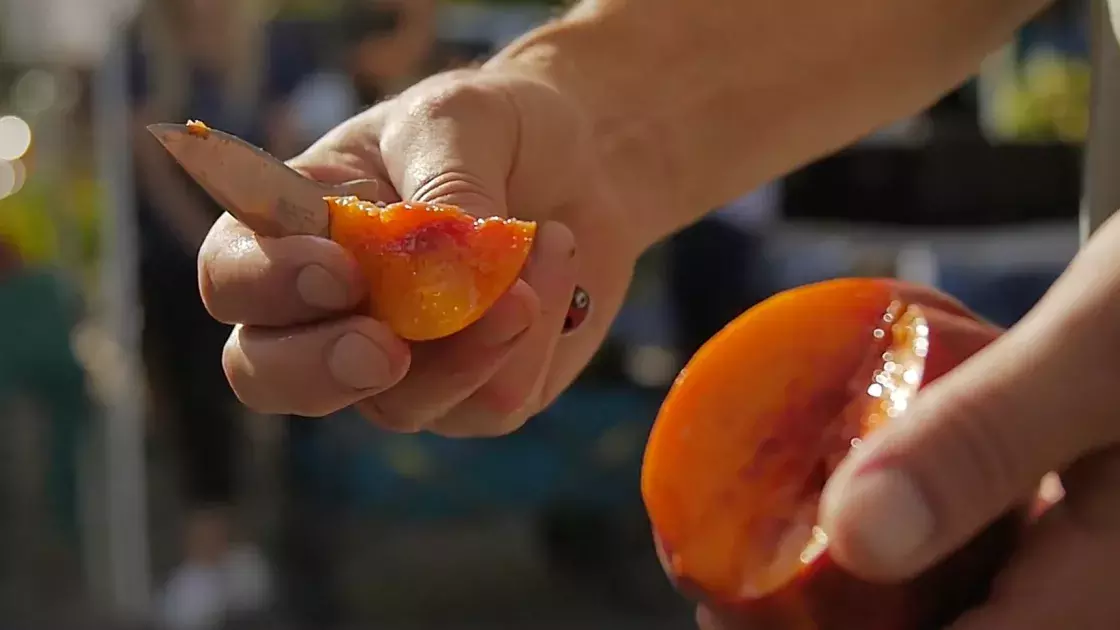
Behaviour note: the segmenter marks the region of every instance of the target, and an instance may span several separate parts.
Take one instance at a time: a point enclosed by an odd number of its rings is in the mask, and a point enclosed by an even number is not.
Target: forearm
[[[1047,4],[1047,0],[853,0],[739,0],[691,2],[684,0],[586,0],[561,20],[530,33],[500,53],[490,64],[512,64],[552,83],[582,104],[592,119],[604,167],[633,205],[644,209],[649,241],[655,240],[758,185],[851,142],[879,126],[920,110],[973,73],[984,56],[1010,37],[1020,24]]]

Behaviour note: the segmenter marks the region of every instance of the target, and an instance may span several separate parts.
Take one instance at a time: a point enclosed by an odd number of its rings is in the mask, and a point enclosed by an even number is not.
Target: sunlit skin
[[[201,254],[200,275],[208,308],[236,327],[223,357],[231,383],[247,406],[276,413],[327,413],[351,405],[382,426],[460,436],[490,436],[512,432],[556,397],[578,374],[599,346],[625,295],[633,263],[649,246],[743,193],[853,142],[875,128],[919,111],[962,82],[1048,2],[1044,0],[894,0],[689,3],[682,0],[583,0],[567,16],[533,31],[479,68],[436,75],[363,113],[328,134],[291,164],[310,177],[333,184],[373,177],[385,183],[383,201],[417,200],[458,205],[476,216],[515,216],[540,223],[534,251],[521,280],[475,326],[434,344],[403,345],[382,323],[354,313],[367,289],[350,256],[323,238],[251,244],[245,226],[226,216],[211,232]],[[1120,404],[1120,226],[1102,228],[1044,300],[1018,325],[916,396],[904,422],[886,423],[840,464],[824,490],[819,517],[829,536],[829,558],[870,581],[904,581],[929,570],[1021,499],[1050,471],[1060,472],[1068,495],[1041,519],[1005,571],[995,597],[954,630],[1116,629],[1120,623],[1116,557],[1120,556],[1120,439],[1114,413]],[[328,301],[305,295],[296,279],[307,266],[319,266],[340,286]],[[575,285],[594,296],[594,309],[576,334],[560,336]],[[910,531],[907,544],[883,550],[883,531]],[[372,342],[359,347],[340,343],[360,336]],[[387,364],[390,369],[371,375],[368,368]]]
[[[976,319],[955,301],[932,290],[888,280],[854,279],[821,283],[780,294],[745,313],[706,344],[681,373],[663,405],[647,446],[641,486],[664,564],[682,590],[754,628],[822,630],[912,630],[959,609],[965,591],[982,593],[987,579],[1010,550],[1013,535],[990,539],[926,578],[891,587],[867,583],[844,572],[827,556],[828,537],[816,524],[820,495],[830,474],[852,447],[879,427],[902,415],[915,393],[994,340],[1001,331]]]
[[[1045,0],[974,2],[969,0],[871,1],[857,9],[823,0],[772,3],[744,2],[691,3],[680,0],[588,0],[504,49],[482,66],[432,76],[337,127],[291,163],[307,176],[333,185],[370,177],[383,183],[381,202],[409,200],[457,205],[476,217],[511,216],[539,223],[534,253],[520,281],[473,327],[415,356],[391,339],[383,323],[353,315],[366,290],[351,260],[323,242],[295,238],[243,248],[245,228],[227,216],[215,227],[200,255],[200,277],[208,307],[224,321],[238,325],[224,355],[230,380],[246,405],[275,412],[320,413],[352,405],[380,424],[388,407],[411,431],[418,427],[444,434],[483,436],[511,432],[553,400],[580,373],[603,340],[625,296],[635,261],[643,250],[746,191],[865,135],[869,130],[923,108],[939,94],[959,84]],[[372,348],[353,350],[355,369],[388,362],[390,369],[371,379],[329,361],[343,332],[358,333],[375,341]],[[307,265],[319,266],[339,285],[328,301],[310,301],[300,291],[295,276]],[[588,290],[594,305],[576,334],[563,335],[566,312],[576,285]]]
[[[455,207],[416,202],[398,203],[385,206],[348,197],[328,199],[331,214],[330,237],[355,256],[369,284],[369,313],[376,319],[385,323],[401,338],[412,341],[434,340],[457,333],[478,320],[516,281],[524,266],[534,241],[537,226],[534,222],[497,218],[476,218]]]

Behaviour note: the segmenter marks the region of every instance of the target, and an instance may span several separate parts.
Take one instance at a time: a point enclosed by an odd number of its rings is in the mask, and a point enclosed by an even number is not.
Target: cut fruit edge
[[[921,386],[929,344],[929,325],[918,305],[906,305],[896,300],[891,303],[872,335],[876,340],[889,339],[889,344],[876,360],[879,365],[872,373],[865,390],[870,400],[855,400],[852,404],[865,405],[860,422],[860,435],[850,439],[850,450],[828,462],[828,475],[832,474],[839,463],[849,452],[860,448],[863,439],[903,413]],[[791,524],[782,537],[778,549],[778,554],[768,570],[770,580],[753,588],[749,579],[743,579],[740,597],[748,599],[758,598],[780,589],[813,564],[827,552],[829,544],[828,534],[816,523],[819,498],[805,522]]]
[[[827,475],[831,475],[838,464],[851,450],[859,448],[863,438],[904,412],[922,384],[926,357],[929,351],[930,332],[928,322],[920,307],[894,300],[885,311],[877,325],[872,331],[874,352],[870,354],[867,364],[870,369],[861,369],[856,377],[867,382],[857,386],[868,396],[853,398],[840,417],[856,412],[859,426],[855,437],[849,438],[849,449],[827,459]],[[822,483],[815,496],[805,496],[780,530],[759,533],[774,545],[760,545],[774,551],[768,560],[758,557],[760,544],[748,535],[744,545],[733,551],[746,551],[741,557],[755,556],[756,562],[747,561],[739,572],[738,587],[732,601],[756,600],[782,589],[815,564],[828,551],[828,535],[816,522]],[[691,580],[687,563],[677,550],[667,547],[658,550],[670,571],[678,579]],[[716,596],[730,584],[714,593],[697,582],[698,588]],[[774,519],[750,520],[768,526]]]
[[[466,212],[456,206],[424,202],[397,202],[388,204],[363,200],[353,195],[324,197],[329,216],[329,238],[355,253],[372,245],[381,254],[415,256],[421,261],[431,254],[456,256],[467,264],[451,265],[458,272],[471,274],[472,282],[483,280],[490,285],[484,293],[484,306],[467,308],[468,313],[449,327],[422,326],[423,330],[414,331],[392,314],[374,309],[374,316],[389,323],[397,334],[410,341],[431,341],[456,334],[481,319],[516,283],[524,271],[535,243],[538,227],[537,222],[508,217],[479,217]],[[447,250],[442,246],[430,251],[420,251],[432,246],[424,234],[459,238]],[[447,278],[438,275],[425,286],[437,286]],[[423,266],[412,269],[411,275],[415,282]],[[378,266],[366,269],[367,274],[378,273]]]
[[[401,209],[425,215],[434,221],[440,215],[457,219],[469,219],[476,229],[494,223],[519,225],[531,229],[531,236],[535,236],[537,225],[535,221],[503,216],[477,216],[469,213],[457,206],[437,203],[417,201],[400,201],[389,203],[382,201],[365,200],[353,195],[329,195],[322,198],[331,214],[348,210],[355,210],[373,217],[382,217],[385,211],[394,212]]]

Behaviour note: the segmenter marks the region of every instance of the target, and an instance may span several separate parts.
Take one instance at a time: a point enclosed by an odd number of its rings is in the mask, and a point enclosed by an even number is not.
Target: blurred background
[[[1088,122],[1087,2],[1060,2],[985,63],[981,76],[926,111],[754,192],[659,246],[642,260],[628,304],[594,365],[560,401],[516,435],[482,442],[382,434],[348,413],[320,421],[255,416],[236,406],[222,378],[218,358],[226,331],[207,319],[196,296],[193,252],[217,212],[141,129],[147,122],[199,118],[290,157],[344,118],[432,72],[475,62],[559,10],[547,2],[460,3],[418,0],[0,0],[0,627],[88,629],[337,628],[689,628],[691,615],[658,570],[638,493],[640,452],[662,395],[690,352],[739,312],[783,288],[840,275],[892,275],[940,286],[991,319],[1008,326],[1033,305],[1076,251],[1082,143]]]

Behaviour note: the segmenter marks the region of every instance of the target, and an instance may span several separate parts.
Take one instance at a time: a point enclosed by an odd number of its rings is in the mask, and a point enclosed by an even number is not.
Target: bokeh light
[[[4,161],[0,161],[0,199],[10,196],[15,187],[16,181],[16,174],[11,162]]]
[[[27,173],[25,165],[20,160],[12,161],[0,160],[0,200],[9,197],[17,193],[22,189],[25,182]]]
[[[34,116],[51,108],[59,98],[59,88],[58,83],[50,73],[43,70],[35,69],[27,72],[18,79],[12,89],[12,102],[17,111]]]
[[[17,116],[9,115],[0,117],[0,160],[11,162],[22,158],[31,146],[32,138],[32,133],[29,123]]]

